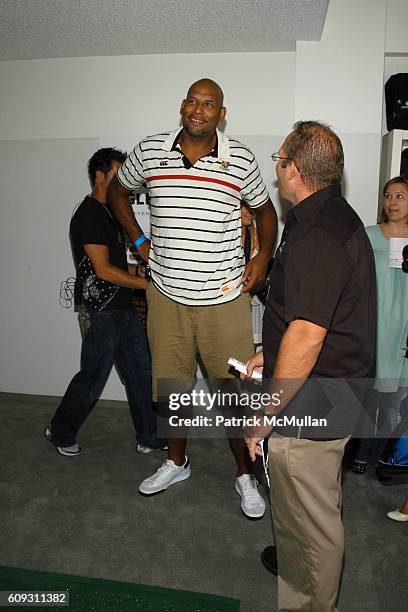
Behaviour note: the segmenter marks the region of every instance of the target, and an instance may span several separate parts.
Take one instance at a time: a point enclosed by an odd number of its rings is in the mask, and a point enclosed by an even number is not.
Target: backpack
[[[396,428],[393,433],[393,437],[389,439],[382,456],[378,463],[376,473],[378,480],[383,480],[393,476],[408,475],[408,418],[405,418]]]

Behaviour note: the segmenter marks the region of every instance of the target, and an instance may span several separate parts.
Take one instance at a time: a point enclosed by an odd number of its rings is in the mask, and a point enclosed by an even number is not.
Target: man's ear
[[[220,117],[219,122],[222,123],[225,119],[227,112],[227,108],[223,106],[220,111]]]
[[[287,167],[288,171],[288,175],[287,175],[289,180],[292,180],[300,178],[300,173],[293,160],[289,160]]]
[[[183,100],[180,107],[180,114],[182,114],[183,109],[186,102],[186,101],[184,98]]]

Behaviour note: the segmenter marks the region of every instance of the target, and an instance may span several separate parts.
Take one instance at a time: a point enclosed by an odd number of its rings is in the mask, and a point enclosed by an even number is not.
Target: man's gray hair
[[[285,155],[294,162],[306,187],[314,190],[318,190],[330,185],[340,183],[343,174],[344,164],[343,148],[340,139],[328,125],[317,121],[300,121],[295,123],[293,131],[287,138]]]

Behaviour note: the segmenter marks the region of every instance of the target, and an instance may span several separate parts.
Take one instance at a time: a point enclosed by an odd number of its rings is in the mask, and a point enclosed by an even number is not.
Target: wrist
[[[147,237],[143,234],[137,238],[133,243],[136,248],[139,248],[147,239]]]
[[[271,256],[271,254],[268,250],[264,249],[266,250],[260,250],[257,255],[257,256],[259,259],[263,259],[266,263],[268,262]]]

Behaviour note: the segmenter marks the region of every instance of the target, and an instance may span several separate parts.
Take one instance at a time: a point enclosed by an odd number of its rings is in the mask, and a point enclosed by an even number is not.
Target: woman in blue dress
[[[408,396],[408,360],[404,349],[408,342],[408,278],[401,266],[397,267],[390,267],[389,260],[390,238],[399,238],[408,239],[408,179],[403,177],[394,177],[385,184],[383,192],[384,196],[383,207],[378,224],[365,228],[373,248],[375,258],[377,287],[377,338],[375,396],[378,401],[373,405],[374,396],[370,396],[371,405],[366,408],[368,415],[365,425],[374,424],[374,430],[370,436],[369,427],[366,428],[365,437],[361,439],[357,448],[356,458],[351,467],[353,472],[360,474],[365,472],[368,464],[376,464],[382,453],[389,437],[400,420],[401,402]],[[377,434],[377,438],[372,438],[373,433]]]

